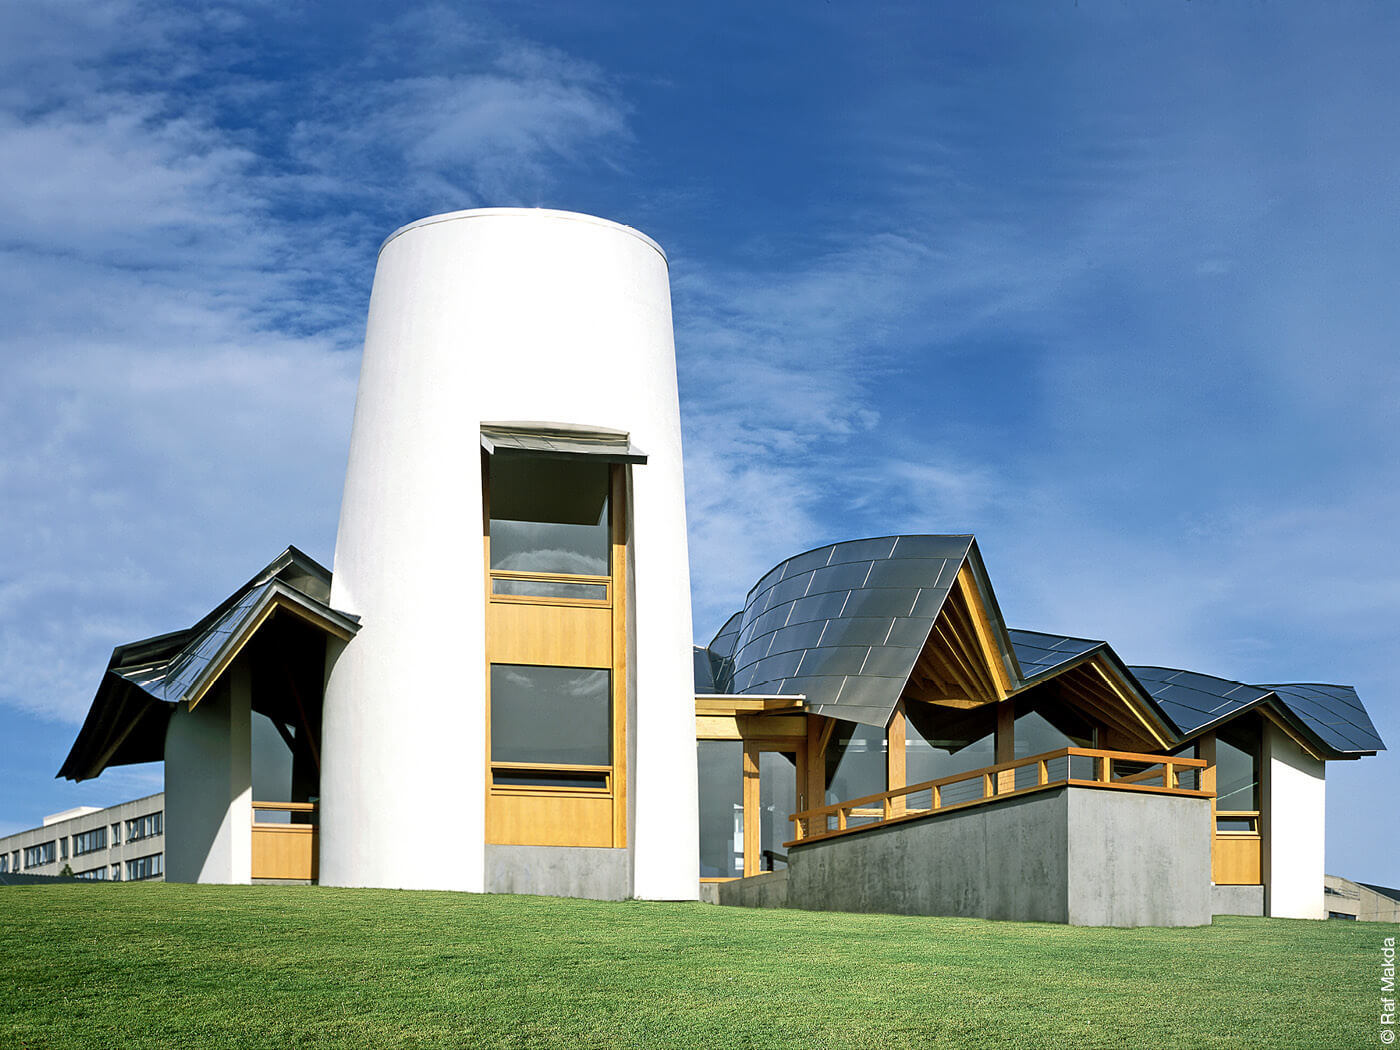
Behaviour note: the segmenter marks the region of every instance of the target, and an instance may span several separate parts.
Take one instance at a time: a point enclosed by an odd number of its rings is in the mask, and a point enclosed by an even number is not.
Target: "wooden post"
[[[906,748],[907,731],[904,701],[900,700],[887,729],[887,790],[893,791],[905,787],[907,783]],[[901,795],[893,799],[886,799],[886,817],[904,815],[906,807],[906,797]]]
[[[998,765],[1015,761],[1014,727],[1015,717],[1015,701],[1003,701],[997,705],[994,753],[994,764]],[[997,793],[1008,793],[1015,790],[1015,770],[1004,770],[997,775]]]

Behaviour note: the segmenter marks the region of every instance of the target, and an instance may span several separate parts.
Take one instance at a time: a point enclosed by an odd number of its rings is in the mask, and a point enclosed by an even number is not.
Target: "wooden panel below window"
[[[611,608],[598,608],[514,603],[488,601],[488,663],[496,663],[609,668],[613,666],[614,639]]]
[[[1261,883],[1261,841],[1259,835],[1215,835],[1212,865],[1214,883],[1221,885],[1257,885]]]
[[[551,792],[537,794],[515,793],[493,793],[488,797],[487,808],[486,841],[494,844],[614,847],[614,801],[610,795],[580,796]]]
[[[313,880],[318,877],[319,832],[316,826],[307,824],[289,824],[285,825],[254,825],[252,832],[251,878]]]

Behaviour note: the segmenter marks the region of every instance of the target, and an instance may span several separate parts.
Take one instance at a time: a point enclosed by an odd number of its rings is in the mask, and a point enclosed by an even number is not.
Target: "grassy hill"
[[[947,919],[746,910],[694,904],[617,903],[427,892],[122,884],[0,888],[0,1047],[546,1047],[979,1047],[1342,1048],[1376,1044],[1380,938],[1396,930],[1372,924],[1226,918],[1209,928],[1121,930]]]

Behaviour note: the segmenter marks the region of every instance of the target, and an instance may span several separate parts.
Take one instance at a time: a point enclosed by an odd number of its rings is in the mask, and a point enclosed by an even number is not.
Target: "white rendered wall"
[[[484,884],[485,728],[484,570],[481,536],[480,425],[484,420],[570,423],[628,431],[650,461],[631,470],[633,654],[628,662],[635,712],[629,730],[634,895],[646,898],[695,899],[698,846],[688,565],[678,403],[667,265],[657,246],[635,231],[591,217],[539,210],[498,209],[435,217],[403,229],[382,247],[371,299],[334,565],[332,605],[362,616],[363,627],[329,670],[324,710],[320,876],[324,884],[481,890]]]
[[[1324,898],[1325,860],[1325,763],[1307,755],[1287,734],[1266,719],[1261,752],[1262,795],[1265,818],[1264,841],[1264,873],[1267,914],[1277,917],[1324,919],[1327,914]]]
[[[231,666],[220,683],[191,710],[183,703],[177,706],[167,730],[165,748],[165,869],[167,882],[246,883],[251,882],[251,691],[248,670],[240,660]]]

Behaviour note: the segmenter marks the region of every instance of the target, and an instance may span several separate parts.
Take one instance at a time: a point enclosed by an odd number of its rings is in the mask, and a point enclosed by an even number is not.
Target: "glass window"
[[[825,798],[828,805],[884,792],[887,788],[887,742],[885,729],[842,721],[832,733],[825,755]]]
[[[25,848],[24,865],[26,869],[53,863],[56,855],[56,844],[53,840],[49,842]]]
[[[136,841],[162,834],[163,813],[158,812],[133,819],[127,821],[126,833],[128,841]],[[292,801],[288,799],[279,801]],[[269,799],[265,801],[275,801]]]
[[[995,705],[985,705],[970,709],[960,709],[912,701],[906,701],[906,781],[911,784],[943,778],[984,768],[995,763]],[[982,797],[981,779],[973,778],[941,789],[942,804],[950,805]]]
[[[319,796],[319,774],[307,734],[296,721],[254,710],[251,725],[251,752],[252,796],[256,802],[315,802]],[[303,812],[295,813],[283,810],[258,810],[256,817],[258,823],[315,823],[314,814]]]
[[[73,836],[73,850],[74,856],[80,856],[107,847],[107,828],[103,826]]]
[[[548,765],[611,765],[611,671],[602,669],[495,664],[491,668],[491,761],[498,764],[521,763]]]
[[[744,821],[743,796],[743,745],[741,741],[721,741],[703,740],[697,742],[699,798],[700,878],[738,877],[743,875]]]
[[[155,878],[163,873],[163,854],[152,855],[126,861],[126,880],[131,881]]]
[[[1258,798],[1258,760],[1259,732],[1258,719],[1247,717],[1235,721],[1218,731],[1216,743],[1216,771],[1217,809],[1225,811],[1256,811],[1260,808]],[[1252,827],[1225,827],[1231,818],[1223,818],[1219,830],[1252,830]]]
[[[1028,702],[1018,701],[1014,729],[1014,756],[1018,759],[1071,747],[1092,748],[1096,746],[1096,729],[1093,723],[1073,707],[1051,695],[1043,694],[1038,698]],[[1067,762],[1075,777],[1081,779],[1095,779],[1096,760],[1086,755],[1047,762],[1047,772],[1052,781],[1065,777]],[[1032,786],[1038,782],[1038,771],[1033,765],[1016,769],[1015,785],[1018,789]]]
[[[760,847],[759,870],[765,872],[787,868],[787,853],[783,844],[795,837],[795,826],[789,818],[797,809],[796,754],[787,752],[759,751],[760,819]]]
[[[490,541],[491,569],[496,570],[565,574],[609,575],[608,487],[609,465],[582,459],[560,459],[523,456],[496,456],[491,459],[489,479]]]

